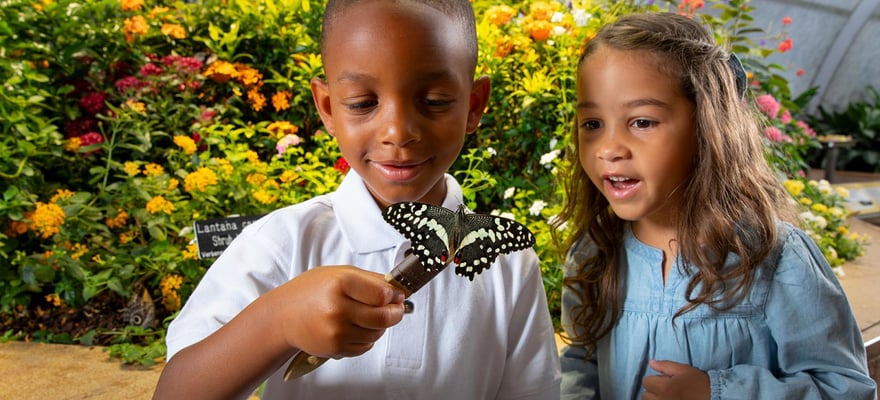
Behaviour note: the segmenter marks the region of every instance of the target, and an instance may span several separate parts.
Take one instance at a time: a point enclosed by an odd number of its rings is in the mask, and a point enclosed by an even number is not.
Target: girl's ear
[[[310,82],[313,100],[320,117],[328,133],[333,137],[335,131],[333,123],[332,112],[332,108],[328,84],[320,78],[315,77]]]
[[[466,132],[469,133],[473,133],[478,127],[482,116],[486,110],[490,91],[490,81],[489,77],[484,75],[475,80],[470,94],[469,103],[469,108]]]

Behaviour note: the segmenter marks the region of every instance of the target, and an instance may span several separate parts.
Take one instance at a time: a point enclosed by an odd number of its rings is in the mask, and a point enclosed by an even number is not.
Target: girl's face
[[[401,201],[417,201],[440,205],[446,194],[444,174],[457,158],[463,146],[465,134],[477,128],[488,97],[489,79],[474,80],[473,63],[461,25],[431,8],[410,2],[383,2],[363,2],[344,13],[325,38],[324,62],[326,81],[312,80],[313,98],[328,132],[335,136],[344,157],[363,179],[368,189],[381,207]]]
[[[666,230],[673,226],[679,205],[679,197],[691,172],[696,151],[695,106],[684,94],[677,80],[660,71],[656,64],[656,56],[646,52],[617,50],[602,46],[582,62],[577,75],[577,100],[578,144],[581,165],[592,182],[607,199],[616,215],[625,220],[632,221],[635,234],[646,227],[660,227]]]

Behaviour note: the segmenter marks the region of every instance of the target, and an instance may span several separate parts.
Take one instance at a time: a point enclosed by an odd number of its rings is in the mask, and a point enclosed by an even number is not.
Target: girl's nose
[[[597,144],[596,151],[596,155],[600,160],[607,161],[615,161],[628,158],[630,153],[628,148],[624,142],[625,134],[609,130],[601,136]]]

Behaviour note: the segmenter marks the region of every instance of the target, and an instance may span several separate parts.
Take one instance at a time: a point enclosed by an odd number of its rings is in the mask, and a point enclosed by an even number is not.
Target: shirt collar
[[[379,251],[399,246],[404,239],[394,228],[383,219],[380,208],[367,189],[361,177],[352,169],[347,174],[340,186],[332,195],[333,208],[337,224],[341,229],[345,237],[352,249],[359,253],[367,253]],[[463,194],[460,186],[450,174],[445,175],[447,191],[442,207],[452,210],[456,210],[459,204],[463,204]]]

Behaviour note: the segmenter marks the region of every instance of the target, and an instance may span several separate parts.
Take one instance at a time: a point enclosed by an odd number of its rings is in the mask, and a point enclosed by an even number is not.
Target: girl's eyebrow
[[[636,108],[642,106],[654,106],[664,108],[671,108],[670,104],[658,99],[654,98],[643,98],[641,99],[637,99],[625,102],[624,105],[625,108]],[[597,108],[598,106],[596,102],[592,101],[583,101],[577,103],[576,108],[581,109]]]

